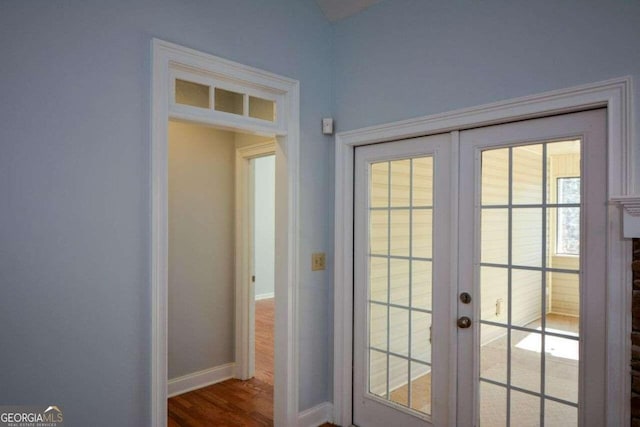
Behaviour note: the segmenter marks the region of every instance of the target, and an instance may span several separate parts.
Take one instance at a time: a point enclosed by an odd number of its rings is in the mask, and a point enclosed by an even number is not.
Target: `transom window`
[[[202,113],[220,113],[231,114],[242,118],[253,119],[274,124],[278,121],[278,102],[279,94],[267,92],[261,89],[249,90],[209,79],[183,75],[182,73],[177,73],[172,77],[173,85],[172,103],[174,107],[181,108],[185,107],[198,109]]]

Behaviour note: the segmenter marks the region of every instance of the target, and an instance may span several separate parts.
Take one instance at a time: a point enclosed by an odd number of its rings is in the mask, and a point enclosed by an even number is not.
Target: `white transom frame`
[[[190,114],[201,116],[219,116],[227,119],[245,121],[248,125],[263,126],[274,133],[284,135],[286,131],[286,113],[284,103],[285,93],[279,90],[272,90],[262,87],[239,84],[230,79],[219,76],[196,69],[173,63],[170,66],[170,92],[169,97],[170,113],[179,115]],[[175,97],[176,93],[175,84],[177,79],[204,85],[210,88],[210,100],[214,99],[215,87],[243,95],[244,99],[243,114],[234,114],[215,110],[213,101],[208,109],[177,103]],[[248,116],[249,97],[259,98],[274,102],[275,106],[275,119],[271,121]]]

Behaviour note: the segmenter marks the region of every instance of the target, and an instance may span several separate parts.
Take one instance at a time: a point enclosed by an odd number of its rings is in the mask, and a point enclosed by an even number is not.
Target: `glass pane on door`
[[[370,165],[368,220],[369,224],[368,277],[368,351],[369,357],[368,392],[377,397],[425,415],[431,414],[431,347],[432,301],[433,193],[433,157],[427,156],[407,159],[378,162]]]
[[[577,425],[579,353],[580,280],[581,140],[559,141],[484,150],[481,157],[480,256],[480,342],[479,409],[480,425],[487,427]]]

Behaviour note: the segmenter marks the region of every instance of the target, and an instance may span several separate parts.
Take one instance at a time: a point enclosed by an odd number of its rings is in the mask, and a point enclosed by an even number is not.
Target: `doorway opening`
[[[169,180],[168,330],[168,425],[208,425],[239,417],[248,422],[273,420],[273,376],[275,289],[275,142],[272,137],[261,137],[198,124],[169,120],[168,176]],[[244,307],[248,308],[249,321],[253,326],[247,334],[235,325],[242,316]],[[249,366],[244,366],[237,359],[236,348],[249,348]],[[262,391],[255,394],[239,393],[246,388],[245,380],[251,389]],[[246,411],[247,402],[260,410]]]
[[[253,346],[255,366],[254,373],[255,378],[273,386],[274,374],[273,366],[274,362],[275,278],[275,155],[269,155],[252,159],[251,164],[253,179],[253,239],[253,268],[252,281],[254,285],[254,342]]]
[[[152,425],[161,427],[167,425],[168,367],[168,298],[169,218],[168,184],[169,120],[197,123],[222,129],[275,138],[276,188],[275,242],[276,246],[275,286],[278,297],[275,306],[275,354],[273,404],[273,422],[278,425],[294,425],[298,419],[298,311],[297,307],[299,234],[298,226],[299,146],[299,82],[295,80],[154,38],[152,42],[153,71],[152,75],[151,150],[151,184],[152,190],[150,230],[151,236],[151,372]],[[235,345],[236,364],[228,369],[235,371],[240,366],[246,369],[250,355],[248,346]],[[250,332],[249,311],[246,303],[235,326],[248,336]]]

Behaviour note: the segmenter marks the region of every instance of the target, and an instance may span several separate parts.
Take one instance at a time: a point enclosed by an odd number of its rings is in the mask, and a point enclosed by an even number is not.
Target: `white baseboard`
[[[269,292],[271,293],[257,294],[255,295],[255,299],[256,301],[261,300],[274,298],[274,292]]]
[[[176,378],[168,381],[168,397],[172,397],[213,384],[232,378],[233,378],[235,363],[231,363],[222,365]]]
[[[316,427],[322,424],[333,421],[333,405],[329,402],[325,402],[299,413],[298,420],[298,427]]]

